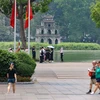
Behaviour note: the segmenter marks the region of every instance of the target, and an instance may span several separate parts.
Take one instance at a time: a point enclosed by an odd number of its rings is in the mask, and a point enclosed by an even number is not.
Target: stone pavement
[[[8,94],[6,94],[7,86],[7,84],[0,83],[0,100],[75,100],[73,99],[80,100],[98,100],[100,99],[99,90],[93,95],[87,95],[86,92],[88,91],[89,85],[89,78],[87,74],[87,69],[92,67],[91,63],[41,63],[43,64],[37,63],[37,67],[36,68],[35,73],[32,77],[34,81],[34,84],[30,83],[17,83],[16,86],[16,93],[14,94],[13,95],[12,91]]]

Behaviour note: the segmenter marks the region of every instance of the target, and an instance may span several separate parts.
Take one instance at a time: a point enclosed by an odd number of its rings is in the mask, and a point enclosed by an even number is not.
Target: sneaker
[[[85,94],[90,94],[92,92],[90,91],[89,91]]]
[[[94,94],[94,92],[92,92],[89,94]]]

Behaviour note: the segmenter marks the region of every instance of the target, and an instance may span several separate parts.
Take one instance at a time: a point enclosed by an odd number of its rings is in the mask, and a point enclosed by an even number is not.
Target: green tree
[[[17,18],[19,19],[20,23],[20,35],[22,43],[23,48],[27,48],[26,43],[26,39],[24,31],[24,20],[26,9],[27,4],[28,0],[16,0],[17,1],[17,5],[18,17]],[[30,0],[32,8],[32,10],[34,14],[40,11],[40,12],[44,13],[44,12],[48,11],[49,7],[48,9],[48,6],[52,0]],[[14,0],[0,0],[0,12],[1,12],[7,16],[8,18],[10,16],[11,12],[12,5],[14,1]]]
[[[100,0],[95,0],[95,2],[91,5],[90,10],[91,8],[91,16],[92,20],[96,23],[96,26],[100,28]]]
[[[96,26],[96,27],[100,28],[100,0],[93,0],[96,2],[93,2],[90,8],[92,21],[95,22]],[[99,32],[97,35],[96,33],[97,41],[99,44],[100,42],[100,37]]]
[[[60,27],[60,31],[61,35],[62,36],[66,37],[66,41],[83,42],[83,37],[84,39],[85,35],[90,37],[87,37],[87,41],[85,42],[91,42],[89,41],[93,42],[95,37],[95,41],[96,40],[94,32],[95,33],[99,34],[99,29],[96,28],[94,23],[92,21],[90,17],[90,8],[89,8],[92,2],[94,2],[94,0],[54,0],[52,4],[51,2],[51,7],[50,5],[51,10],[49,10],[49,13],[54,15],[55,20]]]

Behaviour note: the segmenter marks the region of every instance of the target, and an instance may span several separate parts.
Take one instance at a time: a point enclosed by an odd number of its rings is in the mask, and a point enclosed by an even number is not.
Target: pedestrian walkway
[[[35,73],[32,77],[34,81],[34,85],[33,83],[22,83],[24,84],[17,83],[16,86],[16,92],[14,95],[11,91],[9,94],[6,94],[7,86],[7,84],[0,84],[0,100],[75,100],[98,100],[100,99],[99,90],[93,95],[87,95],[86,92],[88,91],[89,85],[89,78],[87,74],[87,69],[92,67],[91,63],[41,63],[37,63],[37,67],[36,68]]]

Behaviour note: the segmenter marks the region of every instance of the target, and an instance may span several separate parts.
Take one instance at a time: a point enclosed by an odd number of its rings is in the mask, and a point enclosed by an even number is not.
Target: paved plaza
[[[35,74],[32,76],[34,83],[17,83],[16,86],[16,93],[14,94],[13,95],[12,91],[8,94],[6,93],[7,89],[7,83],[1,83],[0,86],[0,100],[99,100],[100,98],[99,90],[93,95],[88,94],[87,96],[86,92],[88,91],[89,87],[89,78],[87,74],[87,69],[92,67],[92,64],[90,63],[68,63],[70,62],[64,63],[57,63],[53,62],[55,63],[37,63],[37,68],[36,66]]]

